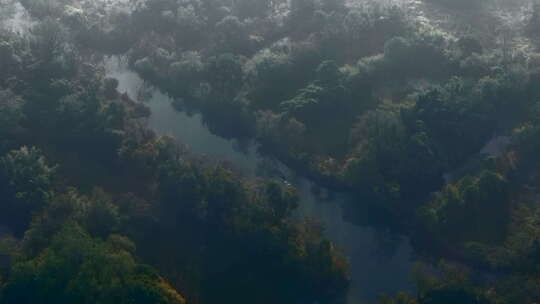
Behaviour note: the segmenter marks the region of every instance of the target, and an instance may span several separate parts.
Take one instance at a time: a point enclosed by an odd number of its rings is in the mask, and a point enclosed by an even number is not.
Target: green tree
[[[244,18],[250,18],[256,17],[263,18],[267,16],[271,11],[274,5],[275,0],[238,0],[234,2],[233,9],[239,17]]]
[[[23,135],[23,129],[22,125],[24,117],[23,108],[24,101],[19,97],[15,95],[9,90],[0,90],[0,152],[2,154],[11,148],[19,141]]]
[[[205,70],[205,74],[214,92],[213,97],[219,100],[230,100],[235,97],[242,85],[243,75],[242,64],[239,57],[232,54],[225,53],[215,57],[210,58]]]
[[[246,54],[250,49],[248,37],[248,33],[246,29],[246,25],[240,20],[235,16],[226,16],[223,20],[216,24],[216,40],[219,50],[220,54],[230,53],[237,54]]]
[[[441,238],[445,238],[454,244],[463,245],[468,242],[479,242],[487,244],[496,244],[503,240],[509,223],[508,190],[508,183],[502,175],[485,169],[476,176],[469,176],[462,178],[456,185],[448,184],[422,212],[424,218],[430,230]]]
[[[63,227],[61,231],[54,237],[49,247],[44,250],[38,257],[19,261],[14,265],[0,296],[0,303],[19,303],[23,304],[38,303],[101,303],[105,304],[120,303],[142,303],[179,304],[185,303],[183,298],[149,267],[137,263],[130,252],[125,249],[132,247],[119,244],[129,244],[129,241],[116,237],[111,237],[106,242],[93,239],[80,227],[72,223]]]
[[[36,148],[31,148],[23,147],[18,150],[15,150],[0,158],[0,191],[2,210],[0,214],[0,222],[5,223],[19,235],[23,233],[29,225],[32,215],[40,210],[44,207],[51,196],[53,189],[53,183],[55,168],[48,165],[42,153]]]
[[[246,81],[249,87],[248,97],[253,105],[257,107],[277,110],[277,106],[280,102],[289,98],[295,93],[295,81],[291,75],[293,71],[292,61],[289,55],[285,53],[277,52],[265,51],[254,56],[247,64]],[[274,89],[277,87],[281,88],[278,90]]]

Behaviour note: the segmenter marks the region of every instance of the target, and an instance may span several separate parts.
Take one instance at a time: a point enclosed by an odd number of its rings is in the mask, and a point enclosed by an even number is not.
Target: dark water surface
[[[345,194],[332,193],[325,190],[313,191],[316,185],[306,179],[295,176],[284,165],[279,165],[280,176],[298,188],[300,199],[299,215],[303,217],[313,217],[319,219],[325,227],[326,236],[344,251],[351,266],[351,285],[347,297],[347,304],[366,303],[373,303],[381,293],[395,293],[402,290],[414,291],[414,285],[411,280],[410,274],[413,262],[411,247],[407,238],[394,236],[369,227],[357,226],[345,220],[343,214],[344,205],[354,203],[351,197]],[[262,167],[266,167],[270,163],[277,163],[258,154],[254,145],[246,151],[238,148],[234,141],[224,139],[211,133],[203,123],[200,114],[190,116],[185,113],[176,111],[171,105],[172,99],[158,90],[144,83],[138,75],[130,70],[116,57],[106,59],[107,76],[119,79],[119,92],[125,92],[135,99],[139,96],[145,95],[144,101],[150,108],[152,113],[148,121],[150,127],[161,135],[171,135],[190,148],[193,152],[206,155],[210,158],[231,163],[246,176],[256,176]],[[148,93],[141,95],[141,91]]]

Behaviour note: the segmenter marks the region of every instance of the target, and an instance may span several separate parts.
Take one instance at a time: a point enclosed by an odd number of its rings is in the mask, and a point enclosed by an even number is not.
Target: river
[[[393,235],[383,229],[382,231],[365,225],[361,226],[351,223],[344,215],[352,213],[344,211],[347,206],[358,205],[348,194],[334,193],[318,187],[312,182],[296,175],[282,164],[259,154],[254,144],[245,149],[234,142],[212,134],[204,124],[200,114],[189,115],[175,110],[170,97],[156,89],[144,83],[138,75],[128,69],[126,64],[114,56],[105,61],[107,76],[119,79],[119,90],[148,105],[151,111],[148,124],[157,134],[174,136],[180,143],[187,145],[194,153],[207,155],[209,159],[230,163],[247,177],[256,177],[268,170],[277,168],[279,178],[294,185],[298,190],[300,196],[299,217],[313,217],[319,219],[325,227],[325,235],[344,251],[350,263],[351,283],[347,296],[347,304],[374,303],[381,293],[394,294],[399,291],[415,292],[415,286],[410,276],[414,260],[414,254],[408,239],[404,237]],[[0,27],[22,35],[27,34],[34,24],[29,15],[16,0],[0,0]],[[425,2],[417,0],[376,0],[377,3],[390,3],[405,6],[417,23],[436,28],[442,27],[440,21],[449,18],[426,18],[435,14],[431,11],[426,12]],[[128,10],[131,2],[127,0],[92,0],[82,1],[82,8],[98,6],[104,9],[119,9]],[[498,156],[510,142],[510,138],[503,136],[494,136],[482,150],[482,154]],[[367,207],[361,217],[366,218],[377,218],[379,214],[372,214]],[[448,181],[458,176],[460,172],[455,171],[445,175]],[[359,6],[371,0],[360,1],[351,0],[349,4]],[[149,95],[139,94],[142,88]],[[0,236],[6,233],[0,226]],[[478,158],[473,158],[471,162],[475,162]],[[439,20],[435,25],[433,19]],[[138,98],[143,95],[147,98]]]
[[[394,235],[368,227],[354,225],[344,218],[344,206],[354,203],[349,195],[341,193],[332,193],[327,190],[313,191],[317,187],[311,181],[295,175],[282,164],[257,153],[256,145],[252,145],[247,149],[240,149],[235,141],[222,138],[211,133],[204,124],[200,114],[189,115],[175,110],[170,97],[145,83],[136,73],[128,69],[126,63],[117,57],[113,57],[106,60],[105,64],[107,76],[119,80],[119,91],[127,94],[135,100],[143,99],[152,112],[147,124],[159,135],[169,135],[175,137],[179,142],[188,146],[192,152],[207,155],[209,158],[230,163],[248,177],[258,176],[269,163],[278,164],[279,176],[297,187],[300,197],[299,216],[318,218],[324,226],[326,236],[344,251],[350,263],[351,283],[347,296],[347,304],[374,303],[381,293],[393,294],[404,290],[414,292],[415,288],[410,276],[413,263],[413,251],[407,238]],[[147,92],[141,95],[141,91]]]
[[[343,207],[356,204],[348,194],[334,193],[318,187],[312,182],[296,175],[283,164],[258,154],[255,144],[242,149],[235,142],[212,134],[204,124],[200,114],[189,115],[175,110],[170,97],[156,89],[144,83],[138,75],[128,69],[126,64],[116,56],[105,60],[106,75],[119,80],[119,91],[125,92],[135,100],[142,99],[152,112],[147,125],[160,135],[170,135],[176,138],[179,142],[188,146],[192,152],[206,155],[211,159],[230,163],[247,177],[256,177],[271,169],[279,171],[277,176],[296,187],[300,196],[299,217],[313,217],[319,219],[324,226],[326,236],[345,252],[350,264],[351,284],[347,294],[347,304],[374,303],[381,293],[394,294],[400,291],[415,292],[415,286],[410,276],[413,263],[413,252],[408,239],[369,227],[355,225],[345,219]],[[0,0],[0,28],[5,28],[22,35],[27,34],[33,23],[28,14],[20,4],[11,0]],[[374,217],[367,208],[363,217],[367,218]],[[149,93],[140,95],[141,91]]]

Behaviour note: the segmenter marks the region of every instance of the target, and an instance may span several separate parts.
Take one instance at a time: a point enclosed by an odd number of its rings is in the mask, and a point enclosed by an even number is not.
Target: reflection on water
[[[162,135],[171,135],[190,147],[193,152],[202,154],[231,163],[247,176],[255,176],[262,173],[280,178],[295,185],[298,189],[301,200],[298,212],[301,217],[313,217],[319,219],[325,227],[326,236],[343,249],[349,260],[351,267],[351,285],[347,299],[348,304],[365,303],[373,303],[381,292],[391,294],[404,290],[415,291],[409,276],[412,265],[412,250],[408,239],[381,232],[373,228],[354,225],[344,219],[343,208],[350,204],[355,205],[354,201],[349,195],[329,192],[325,190],[313,191],[318,188],[311,182],[295,175],[282,164],[259,155],[253,146],[246,151],[237,148],[235,142],[214,135],[204,126],[200,114],[190,116],[184,113],[175,111],[171,104],[171,98],[155,89],[148,90],[148,86],[118,58],[112,57],[105,61],[107,76],[119,79],[119,91],[128,93],[133,99],[141,96],[140,91],[146,91],[146,104],[150,107],[152,114],[148,122],[150,127]],[[367,209],[362,217],[371,217]]]
[[[319,218],[325,226],[327,237],[333,241],[337,246],[343,249],[349,260],[352,280],[347,303],[353,304],[362,301],[373,303],[381,293],[391,294],[404,290],[414,291],[414,285],[410,277],[410,273],[412,266],[412,249],[407,239],[368,227],[359,226],[345,221],[343,211],[347,204],[355,204],[354,200],[349,195],[336,193],[328,200],[323,199],[312,191],[313,183],[305,179],[301,179],[295,184],[299,191],[301,202],[299,209],[300,215]]]
[[[176,138],[182,143],[188,145],[191,151],[198,154],[208,155],[209,157],[232,163],[247,176],[255,176],[257,165],[259,160],[254,147],[249,148],[246,154],[242,153],[233,140],[227,140],[213,134],[205,127],[200,114],[189,115],[183,112],[179,112],[174,109],[171,104],[171,98],[164,94],[158,90],[152,90],[145,95],[146,104],[151,110],[152,114],[148,121],[150,128],[160,135],[170,135]],[[121,62],[118,58],[114,57],[108,60],[107,67],[107,76],[120,80],[118,90],[123,93],[126,92],[130,96],[135,99],[139,96],[142,89],[145,89],[145,85],[137,74],[127,69],[125,64]]]

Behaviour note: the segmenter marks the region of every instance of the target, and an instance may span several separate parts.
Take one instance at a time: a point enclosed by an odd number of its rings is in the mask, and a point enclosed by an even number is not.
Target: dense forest
[[[529,0],[0,0],[0,304],[79,303],[91,304],[280,303],[303,304],[532,304],[540,301],[540,2]],[[410,251],[396,267],[382,271],[385,255],[390,262],[402,242]],[[194,122],[214,142],[198,148],[190,147],[204,136],[185,121]],[[239,161],[214,156],[226,144]],[[165,122],[180,126],[175,132],[154,127]],[[239,168],[257,161],[255,173]],[[403,274],[409,284],[389,283]],[[315,215],[310,200],[324,210]],[[335,209],[334,222],[323,220]],[[156,105],[156,97],[167,105]]]

